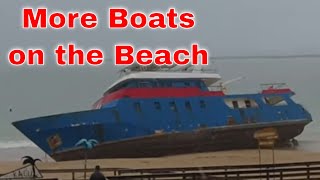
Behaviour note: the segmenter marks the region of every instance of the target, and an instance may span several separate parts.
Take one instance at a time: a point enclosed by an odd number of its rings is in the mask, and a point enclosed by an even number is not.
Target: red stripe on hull
[[[103,97],[94,104],[92,107],[96,109],[101,107],[101,106],[118,99],[125,98],[148,98],[179,97],[184,97],[205,96],[224,96],[225,94],[221,91],[203,91],[198,88],[125,88],[127,89],[122,89],[115,92],[107,95]]]
[[[292,90],[288,88],[284,89],[275,89],[272,88],[268,89],[264,90],[263,89],[262,94],[282,94],[293,93],[295,92],[291,91]]]

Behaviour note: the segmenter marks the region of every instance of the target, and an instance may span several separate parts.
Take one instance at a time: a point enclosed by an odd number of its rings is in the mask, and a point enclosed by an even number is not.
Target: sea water
[[[118,69],[110,66],[103,65],[98,68],[83,68],[79,70],[57,67],[50,67],[40,70],[34,70],[30,71],[30,68],[20,68],[7,71],[0,70],[0,113],[1,117],[0,124],[0,161],[7,160],[16,160],[25,155],[30,155],[41,158],[45,157],[44,153],[11,125],[11,122],[24,119],[47,115],[85,110],[90,108],[93,103],[103,94],[109,85],[119,77],[117,73]],[[302,104],[312,115],[314,121],[306,127],[303,133],[297,138],[300,143],[299,148],[309,151],[320,152],[320,133],[318,130],[320,124],[318,120],[320,116],[320,69],[320,59],[316,58],[292,58],[288,59],[283,58],[279,59],[261,59],[257,60],[253,59],[245,60],[230,59],[226,60],[217,60],[210,64],[210,69],[214,69],[222,76],[223,80],[230,80],[241,76],[245,78],[227,85],[227,89],[228,93],[256,93],[261,90],[259,85],[262,83],[272,83],[285,82],[296,94],[293,99]]]

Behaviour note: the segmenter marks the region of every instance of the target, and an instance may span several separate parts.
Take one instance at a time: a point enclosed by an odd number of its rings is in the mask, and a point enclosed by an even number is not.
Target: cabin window
[[[157,81],[155,80],[152,81],[152,86],[156,88],[156,87],[160,87]]]
[[[254,99],[237,98],[233,98],[235,99],[226,99],[224,100],[226,105],[230,108],[233,109],[237,109],[254,108],[258,108],[258,105]]]
[[[246,108],[251,108],[251,104],[250,100],[245,100],[245,104]]]
[[[264,97],[263,99],[266,105],[267,104],[274,106],[283,106],[288,105],[288,104],[282,96],[271,96],[269,97]]]
[[[239,107],[238,101],[232,101],[232,104],[234,109],[238,109]]]
[[[133,81],[131,82],[129,82],[126,87],[131,88],[136,88],[137,86],[137,82]]]
[[[165,87],[172,87],[172,82],[168,82],[170,81],[166,82],[165,83]]]
[[[173,87],[185,87],[184,82],[182,81],[176,81],[172,83],[173,85]]]
[[[186,103],[185,101],[185,106],[188,111],[192,111],[192,107],[190,102],[188,100]]]
[[[116,121],[117,122],[121,122],[120,115],[118,111],[116,110],[112,110],[113,115]]]
[[[153,85],[152,82],[145,81],[143,82],[139,82],[139,87],[146,87],[150,88],[154,86]]]
[[[161,81],[157,81],[159,82],[157,83],[159,87],[172,87],[172,82],[170,81],[159,80]]]
[[[202,100],[200,100],[200,108],[204,109],[205,107],[206,109],[206,103]]]
[[[164,83],[163,82],[158,80],[157,82],[156,80],[157,87],[164,87]]]
[[[198,83],[197,81],[197,85],[201,90],[206,91],[208,90],[208,87],[206,85],[203,81],[199,81]]]
[[[161,110],[161,107],[160,102],[154,102],[155,109],[160,110]]]
[[[142,112],[141,108],[140,103],[136,102],[135,104],[134,102],[134,108],[136,112]]]
[[[127,85],[129,84],[125,83],[121,85],[116,89],[119,90],[127,87]]]
[[[175,103],[176,102],[170,102],[169,105],[170,105],[170,109],[175,112],[177,112],[177,107]]]

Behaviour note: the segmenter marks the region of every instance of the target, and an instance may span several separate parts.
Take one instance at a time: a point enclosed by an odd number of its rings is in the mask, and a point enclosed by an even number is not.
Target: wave
[[[13,141],[11,140],[6,141],[0,140],[0,149],[7,149],[14,148],[29,147],[38,147],[35,144],[30,141],[22,140]]]

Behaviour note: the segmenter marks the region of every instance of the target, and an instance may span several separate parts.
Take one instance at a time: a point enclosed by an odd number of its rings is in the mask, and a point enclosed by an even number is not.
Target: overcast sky
[[[8,50],[18,46],[23,48],[34,47],[41,47],[47,50],[48,59],[52,53],[52,49],[59,43],[66,43],[71,41],[76,43],[83,48],[96,47],[102,48],[105,52],[105,56],[113,57],[113,46],[119,42],[128,42],[140,47],[146,46],[151,48],[155,48],[163,46],[174,48],[183,46],[188,47],[191,42],[198,42],[203,46],[208,48],[212,56],[231,55],[250,55],[273,54],[308,53],[315,53],[319,52],[320,43],[319,38],[320,27],[319,22],[320,13],[319,8],[320,2],[316,0],[300,1],[302,0],[270,0],[266,1],[246,0],[202,0],[198,1],[190,0],[153,1],[139,0],[130,1],[126,0],[108,1],[66,0],[45,1],[39,0],[29,1],[7,0],[2,0],[0,3],[1,40],[0,44],[2,61],[1,62],[1,67],[6,67],[3,65]],[[167,30],[158,31],[145,29],[141,31],[136,31],[131,29],[123,30],[110,30],[106,28],[107,24],[107,9],[113,6],[120,6],[127,7],[131,12],[141,10],[147,13],[157,10],[165,11],[170,7],[175,7],[181,11],[185,10],[192,11],[196,14],[196,20],[197,26],[192,30],[173,31]],[[97,29],[88,31],[80,28],[73,30],[58,30],[54,31],[49,29],[45,30],[27,31],[21,29],[21,9],[26,6],[35,8],[45,6],[50,11],[58,10],[67,11],[85,11],[87,10],[96,12],[99,16],[100,23]]]
[[[197,42],[209,50],[211,56],[266,55],[313,54],[320,54],[320,25],[319,21],[320,13],[319,9],[320,5],[320,0],[266,0],[262,1],[252,0],[163,0],[159,1],[141,0],[115,0],[111,1],[91,0],[57,0],[51,1],[35,0],[31,1],[11,0],[0,0],[0,107],[1,121],[10,122],[14,120],[55,113],[74,111],[88,108],[104,92],[106,88],[118,76],[112,62],[107,61],[101,67],[67,68],[58,67],[53,61],[53,49],[58,44],[72,42],[85,49],[95,47],[102,48],[106,57],[113,57],[113,46],[120,42],[130,43],[138,47],[147,47],[151,48],[166,47],[172,48],[187,47],[193,42]],[[150,30],[146,29],[138,31],[130,29],[122,30],[107,30],[107,8],[112,7],[127,7],[130,12],[139,10],[148,13],[157,10],[165,11],[170,7],[174,7],[179,11],[193,11],[196,16],[196,27],[191,30],[174,31],[170,30]],[[72,30],[21,30],[21,9],[26,6],[35,8],[46,6],[50,12],[55,10],[68,11],[95,11],[99,17],[99,27],[93,30],[86,30],[79,28]],[[12,67],[7,63],[7,52],[14,47],[29,48],[39,47],[44,49],[46,53],[46,66],[34,68],[26,67]],[[14,108],[14,113],[7,113],[10,107]]]

